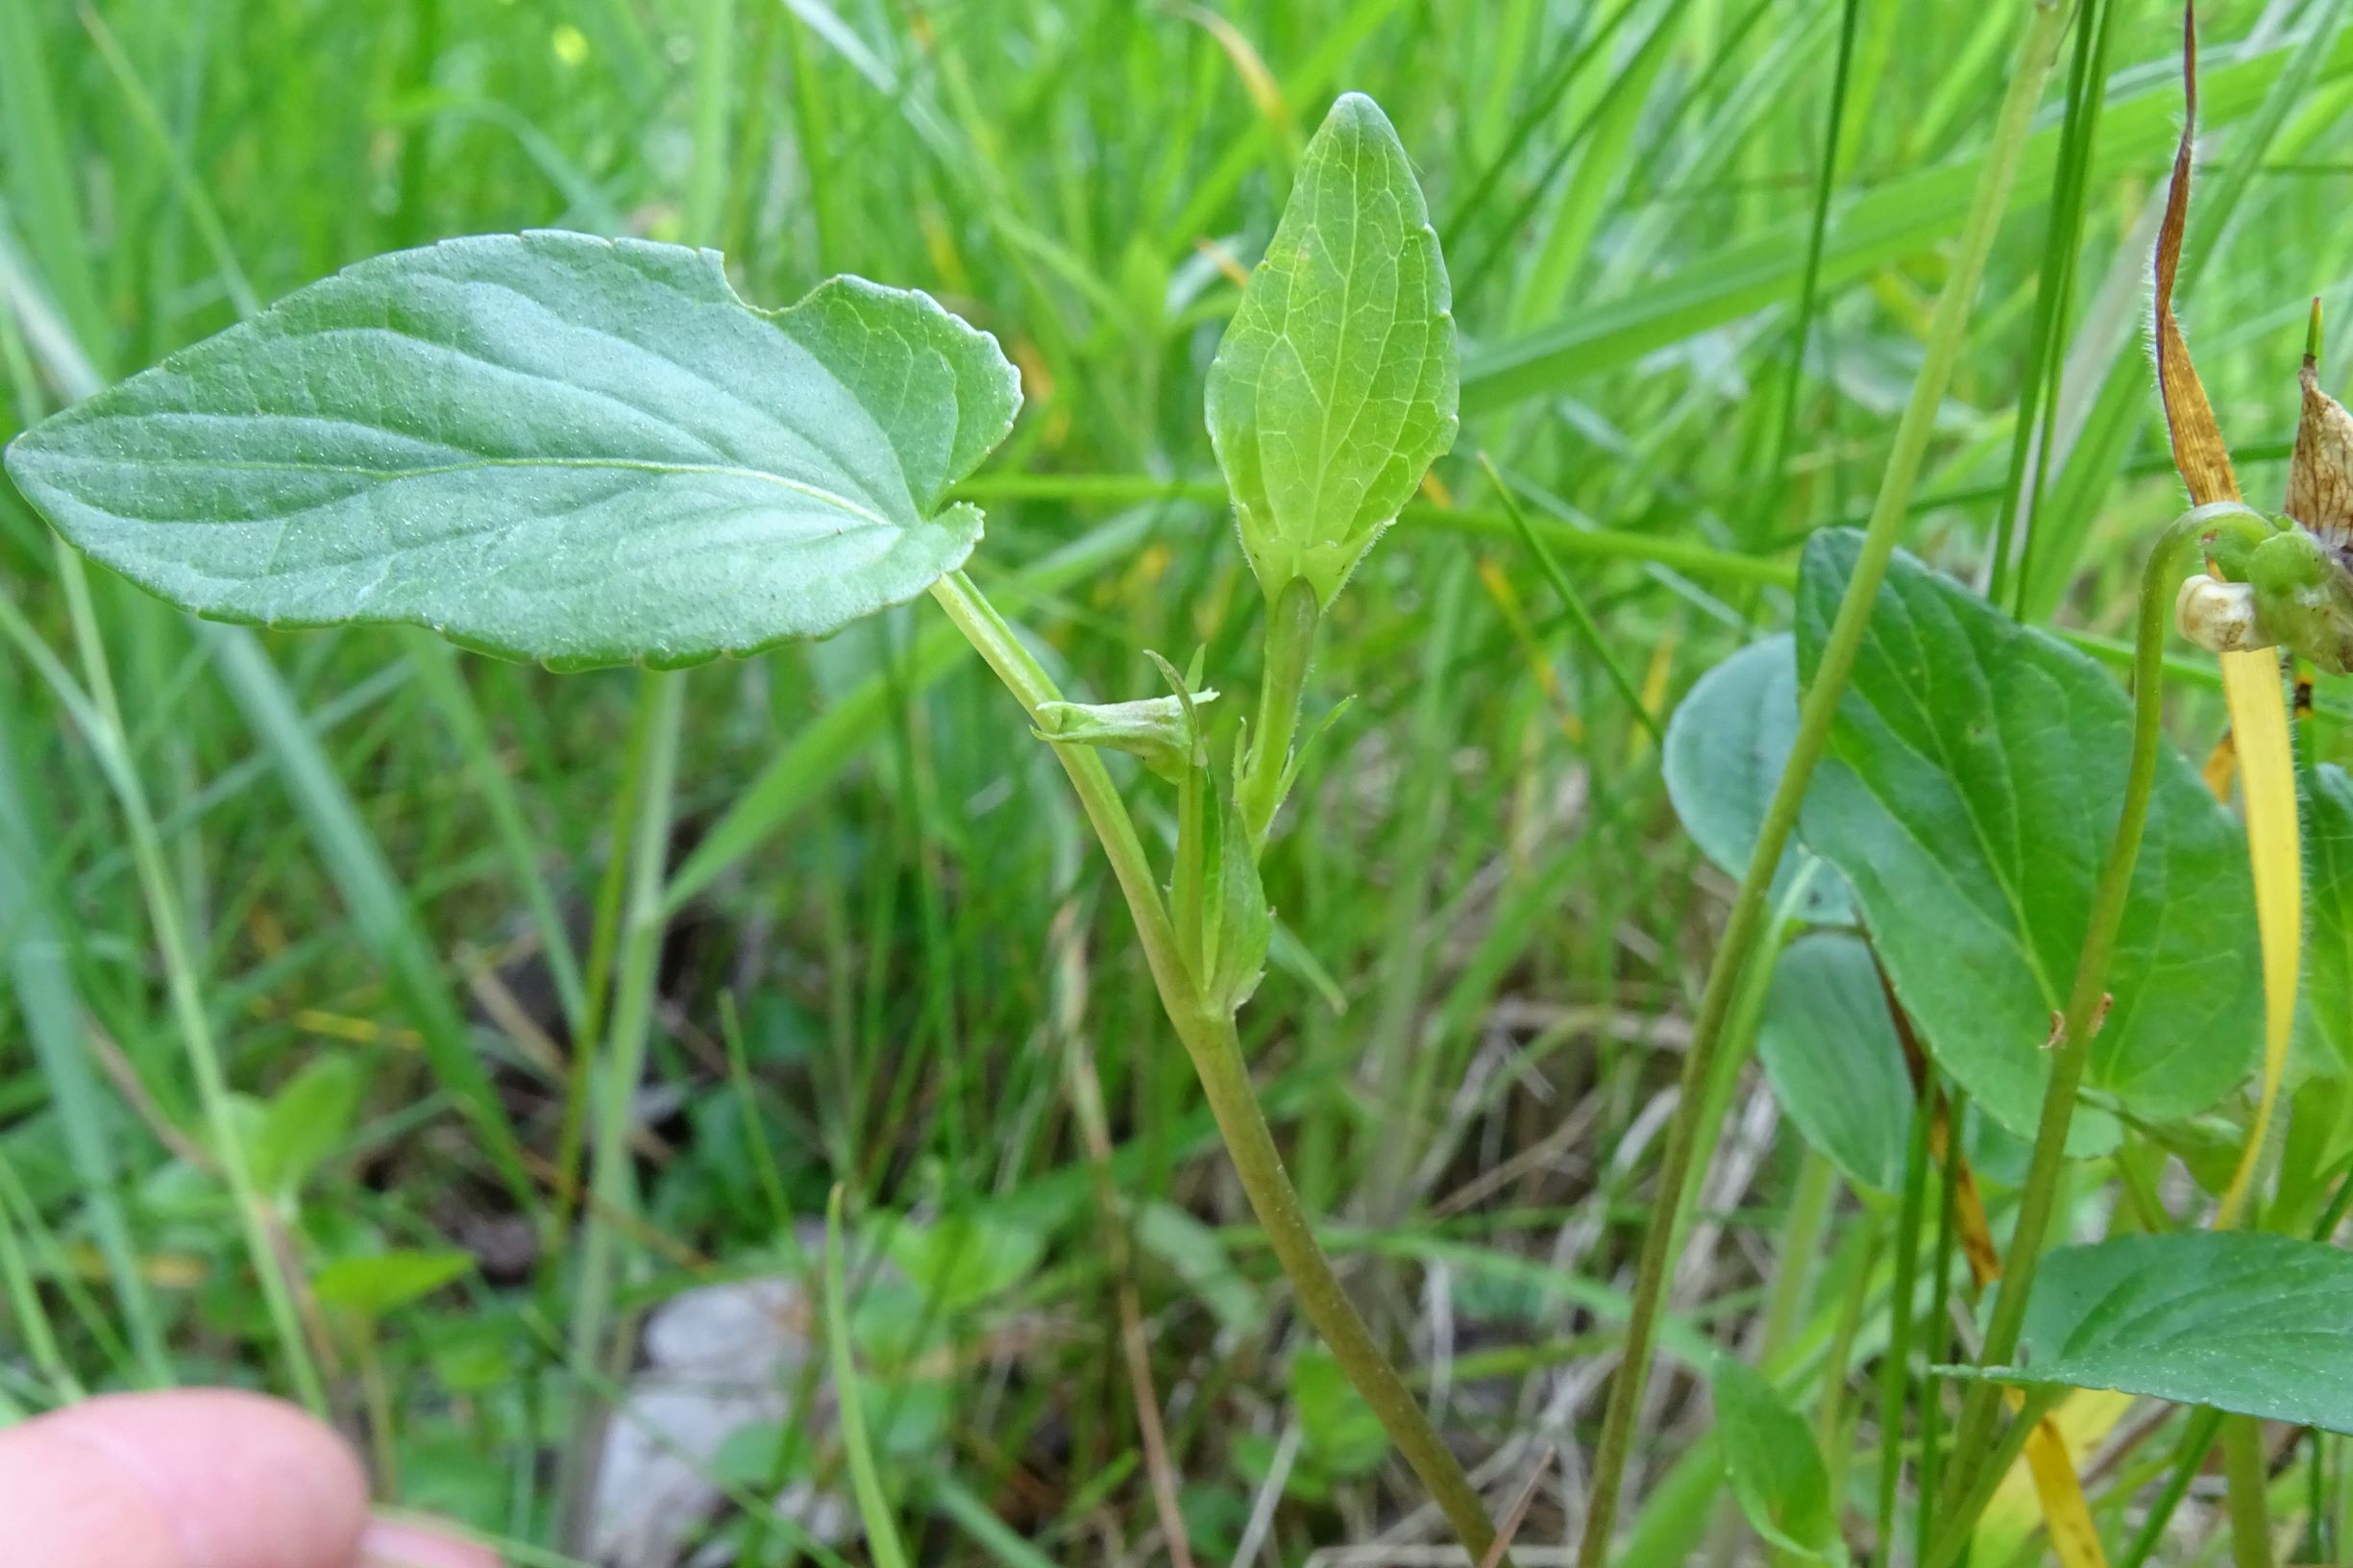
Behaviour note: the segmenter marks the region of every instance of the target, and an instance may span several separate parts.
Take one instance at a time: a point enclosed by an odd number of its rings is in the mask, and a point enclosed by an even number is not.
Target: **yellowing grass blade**
[[[2106,1559],[2075,1471],[2073,1458],[2054,1416],[2045,1416],[2027,1441],[2022,1460],[2030,1470],[2053,1554],[2066,1568],[2105,1568]]]
[[[2089,1512],[2074,1478],[2073,1458],[2099,1445],[2133,1404],[2131,1396],[2105,1390],[2077,1390],[2043,1418],[2021,1458],[2003,1480],[1979,1520],[1976,1561],[2012,1561],[2040,1518],[2048,1526],[2055,1556],[2070,1568],[2104,1561]]]
[[[2300,835],[2289,723],[2276,652],[2230,651],[2219,656],[2242,783],[2258,919],[2265,994],[2265,1049],[2260,1098],[2243,1152],[2218,1212],[2215,1228],[2227,1229],[2240,1221],[2267,1140],[2288,1056],[2300,964],[2302,892]]]

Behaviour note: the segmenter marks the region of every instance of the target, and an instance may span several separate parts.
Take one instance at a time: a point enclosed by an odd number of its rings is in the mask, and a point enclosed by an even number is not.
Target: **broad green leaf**
[[[2043,632],[2022,625],[1900,552],[1891,566],[1802,816],[1806,843],[1844,871],[1900,997],[1936,1056],[1991,1116],[2022,1135],[2035,1127],[2048,1066],[2045,1045],[2072,979],[2093,889],[2120,808],[2130,718],[2127,697],[2099,665]],[[2148,1121],[2167,1122],[2210,1107],[2248,1076],[2261,1040],[2262,999],[2246,845],[2238,825],[2180,756],[2165,750],[2108,982],[2115,1003],[2092,1048],[2086,1085]],[[1808,678],[1851,570],[1860,535],[1828,529],[1808,545],[1798,597],[1800,668]],[[2094,1153],[2115,1138],[2113,1116],[2079,1114],[2072,1149]]]
[[[1310,580],[1327,607],[1359,562],[1414,493],[1431,462],[1450,449],[1457,429],[1458,357],[1449,280],[1414,172],[1388,120],[1371,99],[1352,92],[1339,98],[1306,149],[1289,202],[1217,351],[1207,383],[1208,427],[1237,509],[1241,540],[1270,600],[1295,576]]]
[[[2353,1433],[2353,1254],[2320,1243],[2253,1232],[2188,1232],[2126,1237],[2055,1252],[2045,1260],[2034,1283],[2016,1365],[1959,1372],[2018,1384],[2114,1389],[2341,1433]]]
[[[1336,1476],[1362,1475],[1377,1467],[1389,1452],[1389,1440],[1383,1426],[1329,1351],[1319,1345],[1303,1350],[1293,1358],[1290,1369],[1291,1395],[1300,1419],[1303,1447],[1323,1470]]]
[[[566,669],[627,662],[677,667],[828,631],[919,593],[967,557],[982,531],[979,512],[944,497],[1006,433],[1019,401],[1017,379],[993,343],[921,295],[837,278],[781,312],[750,308],[733,294],[715,252],[544,232],[460,239],[363,261],[38,426],[9,448],[8,469],[28,498],[86,552],[169,600],[215,619],[291,626],[370,621],[428,625],[465,645]]]
[[[1711,861],[1732,877],[1745,876],[1770,800],[1789,753],[1799,716],[1796,657],[1792,635],[1772,635],[1732,654],[1697,680],[1668,722],[1661,766],[1670,797],[1686,831]],[[1785,850],[1771,889],[1772,905],[1778,909],[1801,872],[1811,870],[1798,913],[1813,923],[1841,924],[1855,919],[1850,894],[1839,874],[1794,839]]]
[[[452,1284],[471,1273],[475,1262],[466,1252],[403,1250],[370,1256],[344,1258],[329,1264],[312,1279],[312,1292],[322,1304],[373,1321]]]
[[[359,1061],[347,1054],[319,1057],[287,1082],[269,1102],[249,1143],[249,1164],[257,1187],[280,1199],[292,1200],[318,1166],[348,1138],[367,1078]]]
[[[1758,1025],[1757,1053],[1779,1104],[1806,1139],[1858,1187],[1891,1192],[1900,1188],[1915,1097],[1869,944],[1845,933],[1826,932],[1809,935],[1786,949],[1775,970]]]
[[[1837,1539],[1828,1479],[1810,1429],[1758,1372],[1731,1357],[1719,1356],[1713,1366],[1711,1388],[1726,1475],[1737,1503],[1756,1533],[1770,1545],[1818,1560],[1844,1560]]]

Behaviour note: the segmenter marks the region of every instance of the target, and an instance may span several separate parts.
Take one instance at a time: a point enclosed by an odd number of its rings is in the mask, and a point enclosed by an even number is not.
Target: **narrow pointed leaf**
[[[967,557],[981,532],[978,512],[942,500],[1011,427],[1018,381],[993,342],[921,295],[839,278],[777,313],[748,307],[732,293],[716,252],[547,232],[461,239],[363,261],[34,429],[8,450],[16,484],[79,547],[159,595],[208,617],[268,625],[387,622],[428,625],[466,645],[566,668],[630,662],[674,667],[824,632],[918,593]]]

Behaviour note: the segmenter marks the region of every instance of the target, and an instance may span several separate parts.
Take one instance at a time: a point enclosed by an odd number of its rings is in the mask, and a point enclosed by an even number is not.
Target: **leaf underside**
[[[468,647],[568,669],[630,662],[674,667],[826,632],[919,593],[967,557],[982,531],[978,512],[942,501],[1008,430],[1019,402],[1017,378],[991,339],[919,294],[837,278],[777,313],[748,307],[729,288],[717,252],[538,231],[461,239],[366,260],[37,427],[8,449],[8,468],[21,490],[76,546],[161,597],[207,617],[269,625],[394,623],[427,625]]]

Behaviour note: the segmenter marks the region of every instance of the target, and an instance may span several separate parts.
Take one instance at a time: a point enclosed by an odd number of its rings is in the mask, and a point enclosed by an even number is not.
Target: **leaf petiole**
[[[1312,586],[1304,577],[1292,579],[1268,605],[1262,695],[1251,748],[1237,794],[1254,850],[1262,845],[1290,781],[1289,766],[1304,688],[1320,620],[1321,600]]]

